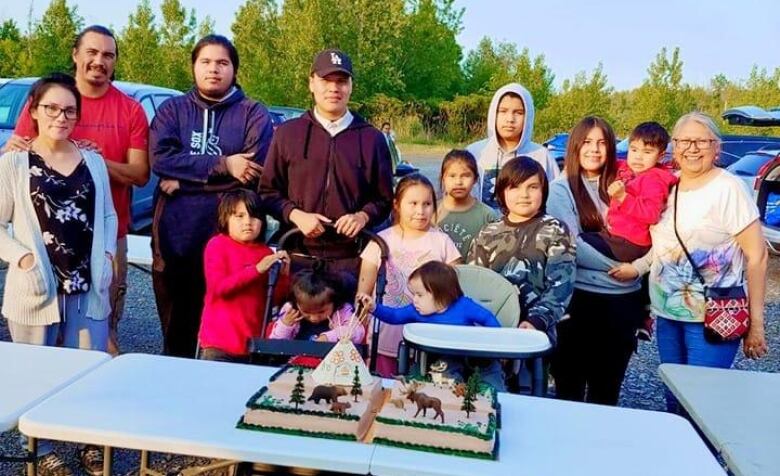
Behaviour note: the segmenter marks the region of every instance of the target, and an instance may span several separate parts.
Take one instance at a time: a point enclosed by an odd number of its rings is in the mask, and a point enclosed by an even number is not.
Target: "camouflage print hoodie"
[[[521,321],[529,321],[536,329],[546,332],[552,343],[556,343],[556,324],[564,315],[573,293],[576,267],[575,260],[575,248],[565,224],[552,216],[542,214],[530,220],[522,223],[512,223],[506,220],[485,225],[473,242],[467,258],[468,263],[490,268],[507,278],[518,289],[521,307]]]

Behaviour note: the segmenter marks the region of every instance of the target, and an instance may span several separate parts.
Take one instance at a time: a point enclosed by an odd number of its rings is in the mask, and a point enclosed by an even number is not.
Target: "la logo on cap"
[[[342,60],[339,55],[334,52],[332,52],[330,53],[331,57],[331,63],[334,65],[340,65],[342,64]]]

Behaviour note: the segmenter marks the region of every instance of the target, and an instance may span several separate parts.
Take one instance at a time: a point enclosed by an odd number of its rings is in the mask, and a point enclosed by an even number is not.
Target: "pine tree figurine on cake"
[[[296,410],[298,410],[299,405],[305,403],[304,393],[305,389],[304,385],[303,368],[299,368],[298,375],[296,379],[296,383],[293,389],[290,398],[288,402],[294,404]]]
[[[354,376],[352,384],[351,393],[354,397],[354,402],[358,402],[358,396],[363,394],[360,379],[360,374],[358,366],[355,366],[354,371]]]
[[[461,410],[466,412],[467,418],[470,418],[470,413],[476,411],[474,403],[476,401],[479,389],[481,378],[478,368],[472,374],[468,380],[463,398],[463,402]]]

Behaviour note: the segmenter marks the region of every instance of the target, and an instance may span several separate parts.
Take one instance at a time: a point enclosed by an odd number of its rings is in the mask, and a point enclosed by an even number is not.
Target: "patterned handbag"
[[[715,343],[737,340],[746,334],[750,325],[749,301],[743,286],[721,287],[708,287],[704,279],[679,235],[677,229],[677,203],[679,186],[675,186],[674,207],[674,229],[675,235],[694,271],[698,279],[704,287],[705,305],[704,336],[707,341]]]

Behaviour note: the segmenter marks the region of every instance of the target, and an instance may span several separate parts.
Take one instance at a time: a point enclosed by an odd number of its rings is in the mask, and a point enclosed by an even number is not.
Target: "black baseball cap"
[[[353,76],[351,59],[343,51],[336,49],[327,49],[320,52],[315,56],[311,69],[311,73],[316,73],[318,76],[323,77],[336,72],[340,72],[346,74],[351,77]]]

